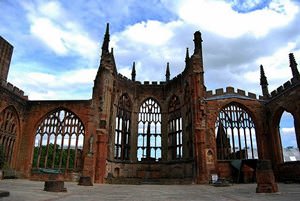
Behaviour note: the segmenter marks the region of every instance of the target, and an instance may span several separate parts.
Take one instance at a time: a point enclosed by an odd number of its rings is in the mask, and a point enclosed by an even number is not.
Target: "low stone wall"
[[[113,162],[107,162],[107,170],[108,174],[106,176],[106,183],[120,183],[137,184],[149,181],[149,182],[168,183],[177,183],[179,184],[181,180],[188,183],[192,183],[193,179],[193,172],[192,168],[193,164],[191,161],[186,161],[182,162],[178,162],[174,163],[170,162],[169,163],[159,162],[141,162],[135,163]]]
[[[292,162],[288,162],[278,165],[278,181],[283,182],[295,182],[300,183],[300,161],[296,161]]]

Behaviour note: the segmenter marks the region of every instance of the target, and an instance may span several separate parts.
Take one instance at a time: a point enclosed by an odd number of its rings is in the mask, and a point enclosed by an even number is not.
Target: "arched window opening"
[[[292,114],[285,111],[281,116],[279,128],[280,132],[281,146],[283,157],[284,162],[295,161],[300,161],[300,154],[298,146],[297,148],[296,132],[295,134],[294,119],[292,115]]]
[[[130,158],[130,135],[131,115],[132,106],[131,108],[131,102],[128,96],[126,95],[122,95],[119,100],[117,107],[117,113],[115,121],[115,145],[114,158],[116,159],[125,160],[129,160]]]
[[[18,130],[18,118],[16,114],[14,109],[11,107],[7,107],[7,108],[3,110],[0,114],[0,148],[2,153],[4,157],[4,162],[9,166],[11,166],[13,153],[17,134]]]
[[[56,111],[46,117],[40,124],[37,129],[36,134],[34,146],[34,153],[32,167],[35,168],[43,168],[54,169],[69,170],[78,171],[82,169],[82,166],[80,166],[82,159],[82,152],[85,132],[84,127],[82,121],[73,113],[62,109],[57,111]]]
[[[137,155],[138,161],[157,161],[161,159],[161,111],[160,107],[156,101],[150,98],[143,102],[140,108],[138,120],[138,138]]]
[[[216,121],[216,135],[217,157],[218,160],[246,159],[253,159],[258,158],[257,149],[255,129],[254,123],[251,117],[245,110],[234,104],[232,104],[222,109]]]
[[[178,97],[177,96],[173,96],[170,101],[169,104],[169,111],[168,132],[168,148],[169,156],[172,160],[181,159],[182,159],[183,155],[183,139],[182,122],[182,118],[180,108],[180,102]]]

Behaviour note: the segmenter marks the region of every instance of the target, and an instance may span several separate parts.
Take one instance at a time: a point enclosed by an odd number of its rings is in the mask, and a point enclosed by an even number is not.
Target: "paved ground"
[[[186,201],[190,200],[229,201],[246,201],[254,200],[263,201],[267,200],[272,201],[282,200],[295,201],[300,201],[300,184],[279,184],[280,193],[268,194],[255,194],[256,184],[237,184],[227,187],[215,187],[208,185],[118,185],[96,184],[93,186],[78,186],[77,183],[65,182],[65,186],[68,192],[58,193],[47,192],[43,191],[44,182],[40,182],[18,179],[16,180],[0,180],[0,190],[5,190],[10,192],[10,196],[0,198],[1,201],[53,201],[57,200],[74,201],[94,201],[103,200],[107,201],[112,200],[122,201],[120,200],[135,201],[161,200],[165,201],[180,200]]]

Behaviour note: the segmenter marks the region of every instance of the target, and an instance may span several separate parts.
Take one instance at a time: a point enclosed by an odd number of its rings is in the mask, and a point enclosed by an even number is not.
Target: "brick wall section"
[[[23,173],[25,177],[29,177],[32,164],[33,150],[36,130],[39,124],[47,115],[53,112],[59,108],[70,110],[74,113],[80,118],[83,123],[85,127],[85,138],[83,154],[85,156],[87,152],[87,148],[89,147],[88,142],[89,137],[90,133],[88,129],[88,125],[90,120],[90,101],[28,101],[26,107],[24,114],[24,118],[23,123],[24,127],[23,132],[21,139],[17,164],[17,170]]]
[[[2,80],[6,81],[7,79],[9,68],[13,51],[13,46],[6,41],[1,35],[0,37],[0,81]]]

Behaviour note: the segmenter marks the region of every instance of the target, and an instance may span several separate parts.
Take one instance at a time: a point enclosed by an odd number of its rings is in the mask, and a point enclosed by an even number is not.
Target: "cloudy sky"
[[[193,33],[198,30],[202,31],[205,75],[205,84],[209,90],[231,86],[255,93],[261,94],[259,82],[259,65],[263,64],[269,83],[269,91],[273,90],[291,78],[288,55],[292,51],[298,63],[300,62],[300,0],[294,0],[247,0],[146,0],[78,0],[74,1],[44,0],[24,0],[20,1],[0,0],[1,19],[0,24],[0,34],[14,46],[14,52],[9,74],[8,81],[24,90],[31,100],[60,99],[91,99],[93,81],[99,64],[99,57],[106,24],[110,23],[111,42],[109,47],[113,47],[118,71],[124,75],[130,77],[132,62],[136,61],[137,80],[163,81],[165,77],[166,62],[170,62],[171,78],[183,71],[186,47],[193,51]],[[293,129],[293,125],[284,128],[287,134]]]
[[[204,0],[147,0],[143,1],[133,0],[101,0],[97,1],[85,0],[68,1],[48,0],[30,0],[18,1],[0,0],[0,8],[2,12],[0,24],[0,34],[14,45],[14,53],[9,74],[8,80],[25,91],[30,99],[91,99],[92,86],[99,63],[99,56],[106,23],[110,23],[111,42],[109,47],[113,47],[118,71],[124,75],[130,77],[132,62],[136,61],[137,75],[137,80],[143,81],[148,80],[159,81],[165,79],[166,62],[170,62],[171,77],[175,76],[183,70],[186,47],[193,51],[193,33],[198,30],[202,31],[205,72],[205,84],[209,90],[231,86],[260,94],[259,75],[259,65],[263,63],[269,83],[269,91],[273,90],[292,77],[288,62],[288,53],[293,52],[298,62],[300,58],[300,1],[289,1],[251,0],[247,1],[231,0],[222,1]]]

